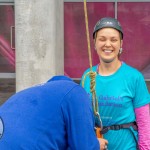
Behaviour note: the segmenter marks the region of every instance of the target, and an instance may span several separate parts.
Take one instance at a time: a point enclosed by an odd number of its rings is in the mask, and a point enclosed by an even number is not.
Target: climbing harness
[[[139,150],[138,143],[138,142],[135,135],[131,129],[131,127],[135,130],[137,131],[138,130],[138,126],[137,126],[136,122],[133,122],[129,123],[117,125],[107,126],[105,127],[104,125],[103,128],[100,132],[102,133],[100,134],[105,134],[106,133],[110,130],[115,130],[126,129],[130,130],[133,136],[137,146],[137,150]]]
[[[133,127],[134,130],[138,130],[138,128],[136,122],[132,122],[130,123],[117,125],[107,126],[105,128],[105,125],[101,131],[101,134],[105,134],[106,133],[110,130],[115,130],[126,129],[130,129],[130,127]]]
[[[95,131],[98,138],[102,138],[102,134],[100,132],[102,128],[102,123],[99,112],[98,100],[96,95],[95,86],[96,82],[95,84],[95,78],[97,73],[92,71],[92,60],[91,53],[90,40],[89,35],[88,20],[87,11],[86,0],[84,0],[84,11],[85,17],[86,33],[87,38],[88,50],[89,61],[90,67],[90,71],[86,74],[85,75],[82,81],[82,85],[84,88],[84,81],[87,76],[91,77],[90,78],[90,91],[92,94],[92,104],[95,117],[97,118],[99,122],[99,126],[95,126]]]

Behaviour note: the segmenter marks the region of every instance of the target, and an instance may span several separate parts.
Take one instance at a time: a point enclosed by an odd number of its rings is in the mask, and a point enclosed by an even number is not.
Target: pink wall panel
[[[144,75],[146,79],[150,79],[150,39],[149,34],[150,36],[150,3],[142,2],[119,2],[118,5],[118,19],[122,25],[124,32],[124,40],[123,47],[124,51],[121,57],[121,59],[130,65],[140,70]],[[89,67],[88,53],[87,48],[86,34],[85,29],[84,8],[82,2],[76,3],[71,2],[69,3],[65,3],[64,8],[64,18],[65,48],[65,74],[73,78],[80,78],[83,73],[85,69]],[[91,48],[93,64],[94,65],[98,63],[98,58],[96,53],[94,49],[92,36],[93,28],[95,24],[100,18],[104,17],[108,17],[108,16],[112,17],[116,16],[114,14],[115,10],[114,3],[102,2],[94,2],[96,3],[89,2],[87,5],[88,13],[89,27],[91,42]]]
[[[141,71],[144,75],[146,79],[150,79],[150,33],[150,3],[148,2],[137,2],[131,3],[127,2],[125,3],[118,3],[118,18],[122,24],[124,31],[124,45],[123,43],[124,52],[121,58],[129,64]]]

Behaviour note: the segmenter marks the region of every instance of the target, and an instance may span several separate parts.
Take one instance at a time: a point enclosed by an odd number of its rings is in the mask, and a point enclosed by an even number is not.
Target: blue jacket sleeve
[[[72,150],[98,150],[100,149],[98,140],[97,139],[94,130],[94,123],[92,110],[91,105],[91,103],[88,96],[84,90],[81,86],[78,85],[72,89],[64,98],[62,102],[62,111],[64,119],[66,126],[69,149]]]

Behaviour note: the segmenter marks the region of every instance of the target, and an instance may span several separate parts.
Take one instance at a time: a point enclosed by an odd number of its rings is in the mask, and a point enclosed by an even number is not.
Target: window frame
[[[12,79],[14,78],[15,80],[16,76],[16,73],[7,73],[3,72],[5,73],[0,73],[0,78],[3,79],[9,78]],[[13,5],[14,7],[14,0],[0,0],[0,5]]]

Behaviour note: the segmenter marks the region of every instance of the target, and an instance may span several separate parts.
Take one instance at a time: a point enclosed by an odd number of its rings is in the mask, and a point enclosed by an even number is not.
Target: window
[[[0,104],[1,104],[12,95],[15,91],[15,50],[14,46],[15,48],[14,42],[15,44],[14,38],[15,40],[14,29],[14,7],[12,4],[8,3],[1,3],[1,0],[0,3],[0,42]]]
[[[121,55],[121,59],[130,65],[136,68],[143,73],[149,89],[150,91],[150,53],[149,48],[150,50],[150,44],[148,43],[149,39],[150,30],[149,25],[150,27],[150,2],[138,1],[119,2],[111,1],[107,1],[109,2],[97,0],[98,1],[87,1],[88,19],[91,44],[92,62],[95,66],[99,61],[93,45],[92,36],[93,28],[95,24],[100,18],[108,16],[113,17],[117,17],[121,24],[123,28],[124,33],[123,54]],[[64,2],[64,24],[65,54],[64,70],[65,74],[76,80],[80,80],[81,77],[85,69],[89,68],[88,52],[86,36],[83,1],[68,1],[70,0]]]

